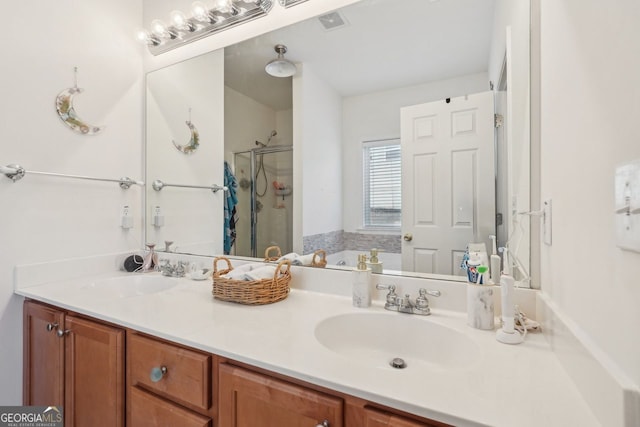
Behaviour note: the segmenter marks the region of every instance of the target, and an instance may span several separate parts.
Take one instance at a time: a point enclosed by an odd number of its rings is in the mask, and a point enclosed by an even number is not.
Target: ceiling
[[[364,0],[337,11],[347,24],[331,30],[325,30],[319,18],[313,18],[225,48],[225,84],[235,90],[277,110],[291,109],[291,78],[275,78],[266,74],[264,67],[268,61],[276,57],[274,46],[280,42],[288,47],[286,58],[296,63],[302,63],[343,96],[349,96],[407,86],[487,71],[493,34],[494,0]]]

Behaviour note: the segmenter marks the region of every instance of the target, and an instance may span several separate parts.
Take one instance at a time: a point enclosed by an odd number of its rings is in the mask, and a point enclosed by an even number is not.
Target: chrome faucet
[[[384,307],[386,310],[395,311],[408,314],[427,315],[431,314],[427,295],[438,297],[442,294],[440,291],[427,290],[423,288],[419,289],[419,295],[414,302],[412,302],[409,294],[405,294],[405,298],[398,298],[397,294],[395,293],[396,287],[395,285],[381,285],[379,284],[375,287],[380,290],[387,290],[389,291],[386,297],[386,302]]]
[[[166,259],[162,259],[160,263],[159,268],[162,274],[162,275],[170,277],[184,277],[186,273],[185,265],[185,261],[178,261],[175,265],[171,264],[170,260]]]

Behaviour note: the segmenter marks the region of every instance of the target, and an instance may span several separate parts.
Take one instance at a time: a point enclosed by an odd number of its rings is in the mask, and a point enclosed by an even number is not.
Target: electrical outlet
[[[128,205],[124,205],[122,210],[121,217],[121,227],[124,229],[129,229],[133,228],[133,219],[130,208]]]
[[[152,217],[152,223],[154,227],[162,227],[164,224],[164,217],[161,210],[160,206],[156,206],[153,208]]]

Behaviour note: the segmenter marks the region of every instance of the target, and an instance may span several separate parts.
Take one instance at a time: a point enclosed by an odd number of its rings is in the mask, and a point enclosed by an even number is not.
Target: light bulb
[[[153,34],[159,37],[166,37],[164,36],[168,33],[165,23],[158,19],[156,19],[151,22],[151,30]]]
[[[229,13],[233,11],[233,4],[232,0],[215,0],[215,2],[214,9],[222,13]]]
[[[156,46],[160,44],[160,39],[146,30],[139,30],[136,34],[136,39],[140,42],[145,44],[148,45]]]
[[[204,3],[201,1],[195,1],[192,5],[192,11],[193,17],[197,20],[201,22],[211,23],[215,22],[215,20]]]
[[[185,14],[179,10],[175,10],[171,12],[170,17],[172,23],[177,29],[182,30],[195,31],[195,26],[187,19]]]

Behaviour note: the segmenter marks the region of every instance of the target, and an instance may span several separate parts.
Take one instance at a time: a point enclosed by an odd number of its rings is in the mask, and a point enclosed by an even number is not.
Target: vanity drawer
[[[165,427],[181,426],[182,427],[212,427],[211,419],[198,414],[176,405],[170,402],[154,396],[135,387],[131,387],[130,392],[131,406],[129,424],[132,427],[144,427],[148,426]]]
[[[207,354],[153,339],[133,333],[128,335],[127,351],[128,357],[129,385],[138,386],[159,394],[177,402],[189,405],[207,411],[211,406],[211,356]]]

